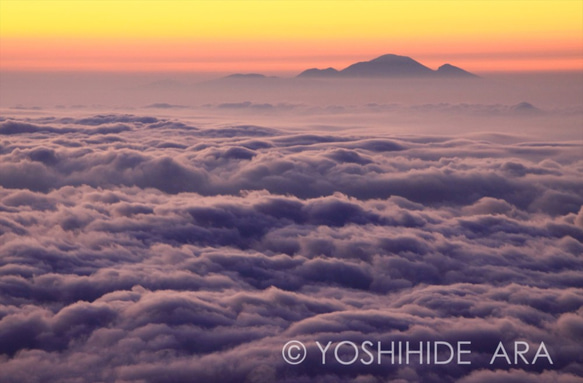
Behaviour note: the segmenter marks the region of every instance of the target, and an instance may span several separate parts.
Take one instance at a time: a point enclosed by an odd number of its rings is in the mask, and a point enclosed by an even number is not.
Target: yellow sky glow
[[[334,66],[341,68],[357,60],[369,59],[381,54],[390,53],[409,55],[429,66],[435,66],[447,61],[477,71],[500,70],[583,70],[583,1],[558,1],[213,1],[54,1],[0,0],[0,70],[193,70],[201,71],[234,70],[295,71],[310,66]]]

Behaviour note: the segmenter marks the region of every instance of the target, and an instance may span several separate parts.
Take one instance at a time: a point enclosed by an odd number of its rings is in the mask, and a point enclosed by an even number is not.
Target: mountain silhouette
[[[339,72],[335,69],[330,67],[331,68],[324,69],[320,69],[314,68],[306,70],[299,75],[298,77],[337,77]]]
[[[429,76],[434,73],[431,69],[408,57],[391,54],[387,54],[374,59],[370,61],[356,63],[349,66],[340,72],[343,76],[350,77],[377,77],[394,76],[398,77],[405,76],[409,77],[412,76],[416,77],[421,76]]]
[[[313,68],[302,72],[296,77],[309,78],[376,78],[383,77],[396,78],[423,77],[438,78],[442,77],[457,78],[476,78],[477,76],[462,69],[449,64],[442,65],[438,70],[433,70],[409,57],[392,54],[387,54],[369,61],[359,62],[351,65],[344,69],[339,71],[333,68],[321,69]]]
[[[441,66],[440,66],[436,72],[439,75],[445,77],[473,77],[475,78],[479,76],[477,76],[458,67],[454,66],[450,64],[445,64]]]

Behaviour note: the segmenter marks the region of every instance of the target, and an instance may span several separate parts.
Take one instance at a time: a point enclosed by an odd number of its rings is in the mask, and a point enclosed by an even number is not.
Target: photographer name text
[[[368,340],[358,343],[347,340],[336,342],[315,342],[318,358],[323,366],[334,362],[343,365],[361,364],[366,365],[389,363],[393,364],[446,365],[450,364],[465,365],[471,365],[472,341],[459,341],[455,342],[441,341],[423,341],[413,342],[407,341],[375,342]],[[489,364],[493,364],[498,361],[509,365],[534,365],[538,363],[547,363],[552,365],[553,361],[543,341],[534,345],[524,341],[516,341],[505,345],[501,340],[492,352]],[[291,340],[282,347],[282,356],[286,363],[293,365],[302,364],[308,355],[308,350],[304,344],[297,340]]]

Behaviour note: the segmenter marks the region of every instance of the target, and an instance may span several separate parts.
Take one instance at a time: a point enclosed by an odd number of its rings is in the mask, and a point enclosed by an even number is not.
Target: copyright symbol
[[[303,362],[307,355],[306,346],[305,348],[304,344],[296,340],[293,340],[288,342],[283,346],[282,351],[282,356],[286,363],[293,365],[299,364]]]

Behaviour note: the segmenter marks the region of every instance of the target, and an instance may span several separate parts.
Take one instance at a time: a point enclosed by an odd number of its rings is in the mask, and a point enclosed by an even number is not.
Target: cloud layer
[[[573,382],[583,376],[583,165],[581,142],[538,142],[509,135],[421,136],[311,132],[252,125],[200,126],[185,120],[127,114],[106,114],[76,117],[3,118],[0,123],[0,382],[181,382],[204,381],[237,382],[396,382],[493,382],[500,381]],[[472,341],[471,365],[322,364],[315,342],[364,341]],[[513,366],[500,359],[489,364],[499,340],[511,349],[514,341],[528,341],[534,350],[543,341],[554,361]],[[290,366],[282,359],[281,346],[294,338],[308,345],[308,357],[302,365]],[[248,104],[221,105],[221,108],[248,108]]]

